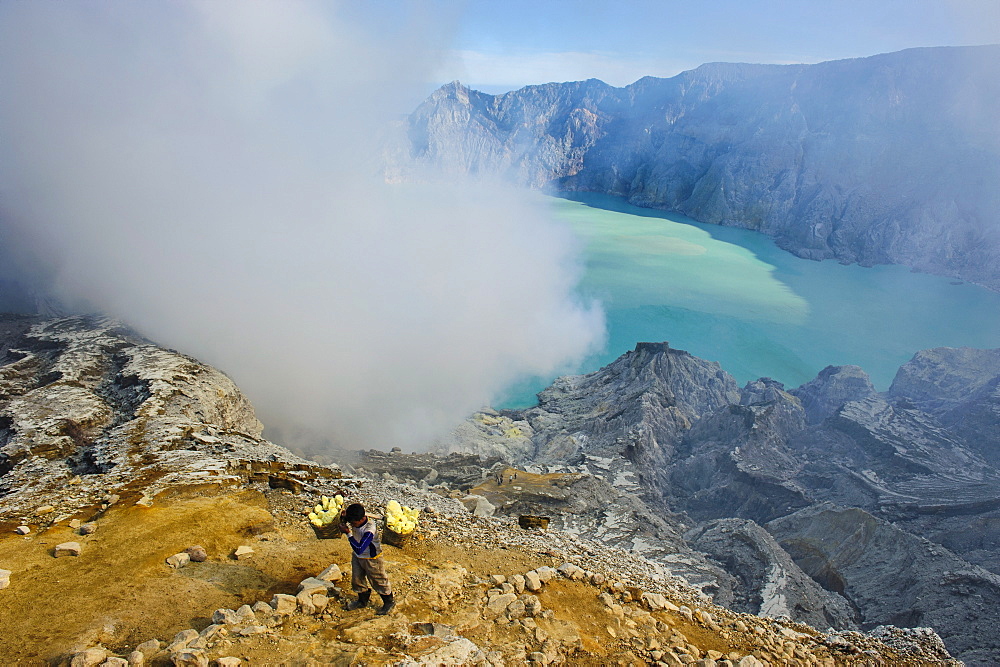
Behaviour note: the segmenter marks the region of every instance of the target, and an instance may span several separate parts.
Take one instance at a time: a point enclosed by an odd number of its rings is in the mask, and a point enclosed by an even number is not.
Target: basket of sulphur
[[[308,510],[308,518],[316,534],[319,539],[336,539],[342,535],[339,526],[341,519],[341,512],[344,505],[344,498],[338,494],[332,498],[322,495],[320,504]]]
[[[386,507],[385,526],[383,530],[382,542],[399,548],[403,548],[418,525],[419,510],[408,507],[402,506],[395,500],[390,500]]]

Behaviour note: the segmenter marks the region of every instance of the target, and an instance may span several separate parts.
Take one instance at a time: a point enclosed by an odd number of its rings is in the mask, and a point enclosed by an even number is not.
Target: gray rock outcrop
[[[765,529],[753,522],[740,519],[721,519],[705,523],[685,535],[691,547],[706,553],[728,572],[736,574],[740,581],[733,604],[734,608],[763,616],[793,618],[817,627],[831,627],[841,629],[856,629],[856,613],[846,599],[839,594],[826,590],[802,570]]]
[[[537,408],[501,413],[510,424],[528,422],[520,437],[529,439],[509,451],[525,469],[563,476],[559,488],[513,500],[497,510],[546,514],[558,526],[629,548],[629,539],[669,572],[687,577],[724,604],[761,608],[785,595],[783,607],[793,619],[848,628],[855,621],[867,629],[882,624],[913,626],[927,622],[935,603],[951,611],[933,615],[933,623],[951,649],[971,664],[987,664],[993,645],[977,641],[961,619],[976,613],[1000,620],[990,605],[970,601],[994,599],[994,579],[1000,571],[1000,472],[982,443],[989,442],[998,416],[996,351],[938,349],[921,352],[901,370],[890,392],[876,393],[864,372],[856,367],[828,367],[814,380],[790,391],[766,378],[749,383],[740,391],[722,368],[661,344],[639,344],[636,349],[591,375],[561,378],[542,394]],[[856,539],[850,569],[825,565],[837,559],[824,557],[818,567],[811,540],[819,539],[827,521],[830,535],[879,533],[879,539]],[[973,573],[926,604],[914,600],[906,589],[924,590],[947,579],[943,571]],[[501,440],[474,426],[473,450],[486,442],[492,452],[502,451]],[[807,584],[799,569],[842,602]],[[902,558],[912,560],[912,571],[901,577]],[[764,536],[757,523],[774,534],[782,548]],[[677,553],[673,559],[655,550],[668,545]],[[631,515],[644,530],[633,532]]]
[[[941,546],[910,534],[859,509],[818,505],[772,521],[766,528],[806,572],[829,589],[838,590],[852,601],[866,626],[889,623],[905,627],[933,626],[946,640],[949,650],[970,664],[991,664],[1000,650],[1000,640],[992,633],[1000,600],[1000,576],[968,563]]]
[[[841,407],[851,401],[864,399],[877,393],[868,375],[859,366],[848,365],[844,366],[829,366],[822,370],[816,378],[789,392],[799,399],[804,409],[808,423],[817,424],[831,416]]]
[[[620,476],[638,481],[648,477],[653,478],[648,486],[654,488],[667,483],[667,467],[683,434],[705,414],[739,401],[739,390],[734,379],[716,363],[702,360],[684,351],[673,349],[666,343],[639,343],[635,348],[601,370],[587,375],[561,377],[539,395],[539,406],[525,412],[525,417],[532,427],[536,450],[531,460],[538,462],[582,460],[581,456],[608,457],[628,467],[618,471]]]
[[[171,485],[196,482],[239,483],[255,477],[289,486],[340,473],[299,458],[261,437],[262,428],[249,401],[227,376],[195,359],[155,345],[110,318],[78,316],[52,319],[30,316],[0,315],[0,497],[4,498],[0,516],[25,523],[41,504],[48,504],[49,514],[31,519],[46,526],[62,513],[87,506],[110,506],[116,491],[150,475],[158,481],[145,489],[140,505],[151,505],[155,494]],[[269,471],[279,464],[292,471],[272,480]],[[81,525],[81,534],[92,532],[93,523]]]
[[[906,399],[922,410],[936,416],[944,416],[972,398],[1000,376],[1000,349],[985,350],[969,348],[948,348],[942,347],[917,352],[911,360],[900,367],[888,392],[890,397]]]

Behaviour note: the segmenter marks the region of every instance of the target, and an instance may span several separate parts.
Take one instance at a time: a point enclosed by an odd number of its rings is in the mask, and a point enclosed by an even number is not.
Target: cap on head
[[[360,520],[366,516],[366,511],[363,505],[356,503],[348,506],[345,511],[345,519],[350,522],[355,522]]]

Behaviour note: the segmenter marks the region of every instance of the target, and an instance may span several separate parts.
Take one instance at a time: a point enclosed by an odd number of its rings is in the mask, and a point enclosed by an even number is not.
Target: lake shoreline
[[[1000,347],[1000,293],[985,287],[896,265],[843,264],[834,259],[809,260],[783,249],[768,235],[738,227],[704,223],[657,208],[640,207],[612,195],[574,191],[550,195],[556,216],[568,224],[584,243],[585,272],[578,289],[582,299],[596,299],[604,303],[608,324],[608,346],[564,374],[580,374],[595,371],[641,342],[665,342],[702,358],[716,361],[741,383],[768,376],[791,388],[812,380],[826,365],[858,365],[866,371],[879,391],[887,389],[898,368],[920,350],[935,347]],[[519,409],[535,403],[534,395],[555,378],[541,378],[506,394],[499,406]]]

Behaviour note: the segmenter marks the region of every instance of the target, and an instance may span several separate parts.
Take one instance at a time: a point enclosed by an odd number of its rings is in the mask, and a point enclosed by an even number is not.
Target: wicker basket
[[[412,533],[404,534],[398,533],[387,527],[384,527],[382,535],[382,542],[385,544],[391,545],[398,548],[403,548],[406,544],[412,535]]]
[[[315,533],[318,539],[337,539],[341,537],[343,533],[339,530],[339,525],[335,523],[332,523],[321,526],[312,526]]]

